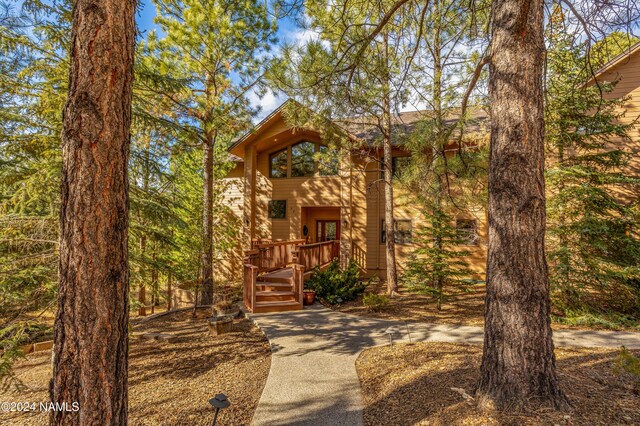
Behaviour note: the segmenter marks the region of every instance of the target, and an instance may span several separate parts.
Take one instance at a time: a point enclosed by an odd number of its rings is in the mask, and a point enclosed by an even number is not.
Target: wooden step
[[[256,302],[256,305],[254,306],[253,313],[283,312],[287,311],[302,310],[302,305],[295,301],[271,301],[269,302]]]
[[[295,293],[292,291],[256,291],[256,302],[269,301],[295,301]]]
[[[286,276],[274,276],[264,275],[258,277],[261,281],[265,282],[278,283],[285,283],[289,284],[293,283],[293,276],[290,277]]]
[[[278,283],[258,281],[256,284],[257,291],[292,291],[294,286],[290,283]]]

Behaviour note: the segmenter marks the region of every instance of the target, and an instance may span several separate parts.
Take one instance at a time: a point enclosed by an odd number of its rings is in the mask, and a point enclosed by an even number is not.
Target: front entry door
[[[337,220],[317,220],[317,242],[321,242],[335,240],[339,240],[340,236],[340,222]]]

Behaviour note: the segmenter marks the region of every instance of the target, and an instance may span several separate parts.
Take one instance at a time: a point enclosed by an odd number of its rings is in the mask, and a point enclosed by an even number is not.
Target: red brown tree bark
[[[489,239],[487,263],[487,290],[485,312],[485,336],[480,380],[476,395],[479,406],[486,409],[517,410],[540,406],[563,407],[567,402],[558,385],[550,319],[548,272],[544,248],[545,231],[544,132],[542,79],[544,54],[543,25],[543,0],[493,0],[492,5],[492,35],[489,88],[491,111],[491,129],[489,179]]]
[[[68,98],[63,113],[63,152],[61,224],[58,301],[55,325],[54,374],[50,387],[52,402],[60,404],[66,403],[70,410],[51,411],[50,425],[127,425],[128,290],[129,280],[128,257],[128,166],[135,29],[134,22],[135,2],[127,0],[112,0],[97,2],[90,0],[76,0],[73,5],[73,28],[71,36],[71,60]],[[77,403],[78,411],[73,409],[73,403]]]
[[[209,305],[213,304],[213,295],[214,291],[213,278],[213,204],[214,156],[214,150],[213,141],[209,140],[204,145],[203,167],[204,173],[203,212],[203,242],[202,265],[203,278],[200,305]]]

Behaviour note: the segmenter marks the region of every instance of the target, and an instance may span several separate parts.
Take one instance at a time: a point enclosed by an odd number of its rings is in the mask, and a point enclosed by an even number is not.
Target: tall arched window
[[[313,176],[315,169],[314,161],[315,147],[315,143],[307,141],[303,141],[291,146],[291,177],[300,177]]]
[[[287,148],[284,149],[271,154],[269,158],[270,160],[269,167],[270,165],[270,178],[287,178]]]

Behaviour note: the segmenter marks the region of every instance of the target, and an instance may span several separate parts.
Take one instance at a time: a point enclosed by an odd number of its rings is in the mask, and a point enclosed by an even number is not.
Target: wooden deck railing
[[[340,246],[337,240],[311,244],[303,244],[305,240],[291,240],[259,244],[257,242],[252,249],[245,252],[243,275],[244,286],[243,297],[245,306],[252,311],[256,303],[256,285],[258,281],[258,274],[290,266],[293,272],[293,291],[296,299],[302,305],[303,299],[304,280],[317,267],[325,266],[340,255]]]
[[[322,242],[319,243],[299,245],[297,249],[298,251],[298,259],[297,263],[303,266],[305,271],[309,272],[317,266],[323,266],[329,263],[334,259],[339,257],[339,241],[335,240]]]
[[[265,243],[252,242],[252,249],[245,252],[245,263],[253,265],[258,267],[258,272],[265,272],[283,268],[295,262],[296,248],[306,240],[300,239],[298,240],[277,241]]]

